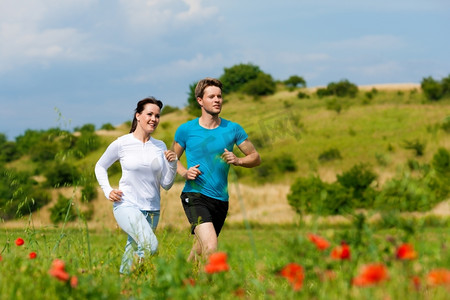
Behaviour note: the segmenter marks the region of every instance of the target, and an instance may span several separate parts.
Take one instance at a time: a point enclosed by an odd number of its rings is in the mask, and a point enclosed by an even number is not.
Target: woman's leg
[[[156,252],[158,245],[157,239],[152,229],[154,223],[156,226],[159,219],[159,211],[157,218],[151,217],[149,213],[141,212],[138,208],[127,206],[118,206],[114,208],[114,216],[120,228],[128,234],[127,242],[120,269],[120,273],[128,273],[130,272],[135,252],[139,258],[143,258],[146,252],[152,254]]]

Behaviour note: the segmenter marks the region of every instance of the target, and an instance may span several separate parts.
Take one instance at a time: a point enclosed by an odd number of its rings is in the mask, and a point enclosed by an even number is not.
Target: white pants
[[[116,220],[121,229],[127,233],[128,235],[127,241],[120,268],[120,273],[127,274],[130,272],[134,257],[143,258],[147,255],[153,254],[156,252],[158,245],[158,241],[154,233],[159,221],[160,211],[140,211],[137,207],[122,205],[114,207],[113,213]]]

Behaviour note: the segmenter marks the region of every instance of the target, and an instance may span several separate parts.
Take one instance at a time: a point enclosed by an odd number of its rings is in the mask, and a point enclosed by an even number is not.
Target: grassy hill
[[[293,181],[298,177],[317,174],[325,181],[334,182],[337,175],[360,163],[368,163],[378,175],[377,185],[381,186],[386,180],[395,176],[401,170],[414,163],[420,165],[429,163],[439,147],[450,149],[450,134],[441,128],[450,115],[450,101],[427,102],[417,86],[407,87],[378,86],[361,88],[356,98],[325,97],[320,99],[314,93],[314,89],[301,89],[309,98],[300,99],[297,95],[300,89],[288,90],[280,87],[277,93],[271,96],[254,98],[240,94],[226,95],[221,116],[241,124],[261,155],[262,165],[254,169],[237,168],[238,182],[232,180],[230,186],[231,207],[229,220],[242,221],[244,206],[249,218],[263,222],[290,222],[296,217],[287,203],[286,196]],[[178,182],[169,192],[162,192],[163,201],[161,226],[187,225],[178,197],[183,181],[178,177]],[[192,118],[184,109],[163,116],[154,137],[163,140],[170,148],[176,128],[182,123]],[[102,147],[76,162],[79,167],[90,170],[112,140],[128,132],[128,124],[122,124],[113,131],[97,131],[102,141]],[[93,201],[94,216],[91,223],[112,228],[115,224],[110,210],[110,206],[99,189],[99,197]],[[48,209],[51,203],[33,215],[42,224],[48,224]],[[31,165],[25,157],[8,166],[23,169]],[[422,155],[418,155],[413,149],[407,149],[406,145],[420,145],[424,147]],[[340,159],[318,159],[322,156],[327,158],[327,153],[339,153]],[[66,195],[79,195],[75,188],[63,188]],[[120,175],[116,174],[111,180],[113,184],[117,183]]]

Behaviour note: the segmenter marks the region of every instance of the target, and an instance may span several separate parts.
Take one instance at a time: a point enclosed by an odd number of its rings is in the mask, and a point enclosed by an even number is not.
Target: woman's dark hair
[[[133,118],[132,124],[131,126],[130,133],[134,132],[137,126],[136,112],[137,113],[142,113],[146,104],[153,104],[157,105],[161,110],[163,106],[163,102],[157,99],[152,96],[150,96],[139,101],[137,104]]]

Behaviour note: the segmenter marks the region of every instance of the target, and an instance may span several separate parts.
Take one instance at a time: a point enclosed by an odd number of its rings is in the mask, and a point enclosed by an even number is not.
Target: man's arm
[[[188,180],[195,180],[197,176],[201,174],[201,171],[197,168],[201,165],[192,166],[194,167],[189,168],[189,170],[180,162],[180,158],[184,152],[184,148],[181,145],[174,141],[172,147],[173,151],[174,151],[178,158],[177,165],[177,173],[183,177]]]
[[[240,158],[236,157],[234,153],[227,150],[222,154],[222,158],[229,164],[234,164],[232,165],[250,168],[260,165],[261,161],[260,155],[256,150],[253,144],[247,139],[238,146],[238,147],[242,152],[245,156]]]

